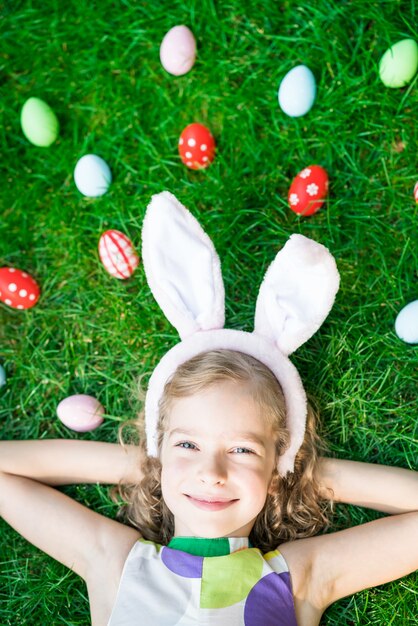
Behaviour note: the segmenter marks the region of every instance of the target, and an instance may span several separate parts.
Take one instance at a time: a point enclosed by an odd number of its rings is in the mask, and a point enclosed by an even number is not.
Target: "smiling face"
[[[265,503],[275,461],[275,445],[272,428],[244,384],[228,381],[219,383],[192,395],[176,399],[172,405],[161,451],[162,472],[161,477],[162,494],[166,504],[175,517],[175,536],[226,537],[249,536],[255,520]]]

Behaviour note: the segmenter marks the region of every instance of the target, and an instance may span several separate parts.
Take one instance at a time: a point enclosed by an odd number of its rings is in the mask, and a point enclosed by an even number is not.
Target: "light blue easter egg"
[[[92,154],[88,154],[80,158],[76,165],[74,172],[74,181],[79,191],[84,195],[90,197],[97,197],[106,193],[110,185],[112,178],[111,170],[106,162],[99,156]]]
[[[6,384],[6,373],[4,368],[0,365],[0,387],[1,387]]]
[[[408,343],[413,344],[418,343],[418,300],[415,300],[406,305],[400,312],[397,317],[395,323],[395,331],[399,338]]]
[[[315,78],[311,70],[306,65],[300,65],[295,67],[287,73],[281,82],[278,93],[278,101],[283,112],[292,117],[299,117],[305,115],[312,107],[314,103],[316,95],[316,83]]]

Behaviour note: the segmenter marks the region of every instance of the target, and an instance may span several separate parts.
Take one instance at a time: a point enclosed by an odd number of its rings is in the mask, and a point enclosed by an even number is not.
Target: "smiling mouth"
[[[185,494],[188,499],[196,506],[199,508],[203,508],[209,510],[218,510],[226,508],[234,503],[238,501],[238,499],[228,499],[216,497],[207,497],[193,496]]]

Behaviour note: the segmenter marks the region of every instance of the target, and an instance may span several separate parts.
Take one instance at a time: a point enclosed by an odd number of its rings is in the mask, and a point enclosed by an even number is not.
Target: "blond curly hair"
[[[265,552],[275,549],[282,542],[311,536],[328,527],[332,510],[332,501],[323,499],[315,476],[320,453],[326,448],[317,433],[317,416],[309,404],[304,441],[296,457],[294,472],[282,478],[274,468],[264,507],[258,515],[250,535],[251,544]],[[267,367],[251,356],[230,350],[214,350],[196,356],[178,367],[171,379],[166,383],[159,407],[159,419],[157,428],[159,452],[167,427],[172,404],[176,399],[189,396],[221,382],[230,381],[244,384],[260,407],[272,428],[275,437],[276,459],[283,453],[289,443],[289,434],[285,424],[285,403],[281,388],[276,378]],[[147,455],[143,412],[133,424],[138,434],[142,481],[138,484],[120,484],[117,488],[117,494],[124,502],[119,514],[126,522],[139,530],[144,538],[166,545],[174,535],[174,518],[164,501],[161,489],[161,463],[159,459]],[[119,433],[121,444],[125,443],[125,426],[123,424]]]

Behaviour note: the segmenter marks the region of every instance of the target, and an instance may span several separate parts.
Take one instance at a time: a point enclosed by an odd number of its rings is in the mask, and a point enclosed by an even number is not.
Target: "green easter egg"
[[[388,49],[382,57],[379,66],[379,74],[382,81],[385,86],[392,88],[402,87],[411,81],[415,74],[418,68],[418,45],[416,41],[412,39],[405,39],[398,42]]]
[[[57,138],[59,129],[59,124],[55,114],[48,104],[38,98],[32,97],[27,100],[22,109],[21,114],[21,124],[23,132],[27,139],[36,146],[47,147],[51,145]]]

